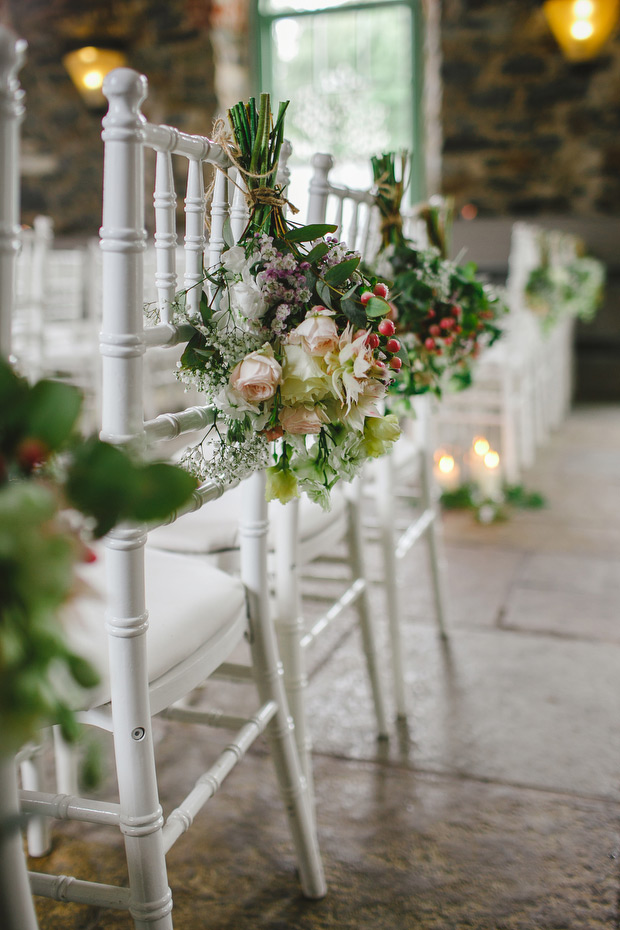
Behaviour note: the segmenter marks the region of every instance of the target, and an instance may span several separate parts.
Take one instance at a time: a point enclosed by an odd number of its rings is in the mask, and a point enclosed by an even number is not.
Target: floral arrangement
[[[98,683],[94,668],[67,647],[60,617],[63,607],[81,592],[75,569],[82,563],[94,560],[88,541],[104,534],[122,519],[146,520],[164,519],[190,496],[196,482],[183,470],[164,464],[136,465],[120,449],[94,438],[83,439],[75,432],[82,401],[79,390],[59,382],[41,381],[32,386],[16,374],[4,359],[0,364],[0,758],[14,752],[43,726],[59,722],[67,739],[75,738],[78,726],[58,684],[64,674],[86,689]]]
[[[277,163],[283,136],[283,119],[287,104],[281,104],[275,122],[271,115],[269,95],[262,95],[258,109],[253,99],[228,111],[233,142],[225,143],[245,182],[250,213],[248,226],[236,244],[229,238],[219,266],[204,273],[209,292],[202,293],[199,319],[189,319],[196,331],[181,357],[178,378],[204,392],[219,414],[215,425],[203,442],[187,451],[183,462],[200,478],[216,476],[242,477],[254,468],[267,466],[267,497],[285,503],[303,491],[327,508],[331,489],[338,480],[354,478],[367,458],[383,454],[400,435],[396,417],[380,415],[379,407],[402,360],[395,354],[400,348],[387,318],[391,310],[387,285],[360,272],[361,256],[330,235],[336,228],[328,225],[300,226],[286,220],[284,191],[276,184]],[[187,320],[188,313],[182,300],[178,302],[178,319]]]
[[[540,231],[539,238],[541,249],[541,264],[531,272],[525,287],[525,297],[528,306],[536,315],[544,332],[549,332],[562,317],[571,316],[587,322],[593,319],[603,299],[605,280],[605,269],[603,264],[592,257],[576,255],[566,262],[551,260],[550,245],[544,231]]]
[[[507,308],[497,292],[479,278],[475,263],[460,265],[444,258],[449,223],[444,210],[427,208],[426,220],[434,245],[422,250],[404,238],[400,205],[405,186],[406,154],[387,153],[372,159],[377,204],[382,218],[380,251],[373,261],[372,270],[390,282],[394,331],[402,343],[401,358],[404,367],[390,389],[391,398],[400,397],[406,406],[408,396],[431,391],[439,395],[447,386],[458,390],[471,382],[471,365],[483,346],[492,344],[501,334],[500,320]]]

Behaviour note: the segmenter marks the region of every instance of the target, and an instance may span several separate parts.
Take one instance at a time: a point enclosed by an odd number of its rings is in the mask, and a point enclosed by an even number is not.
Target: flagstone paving
[[[578,408],[542,451],[524,483],[547,496],[546,509],[515,512],[507,523],[480,527],[468,513],[446,513],[443,523],[450,634],[446,644],[437,634],[422,547],[403,563],[399,585],[405,616],[403,641],[410,707],[407,722],[394,722],[389,741],[377,741],[357,635],[336,636],[313,656],[316,669],[310,688],[318,823],[329,888],[326,899],[309,903],[300,897],[286,826],[265,746],[257,747],[170,855],[170,879],[175,901],[175,926],[192,930],[327,930],[332,928],[414,930],[619,930],[620,786],[620,624],[620,407]],[[35,867],[110,881],[123,880],[123,859],[117,840],[98,828],[104,849],[82,843],[76,823],[59,827],[53,854]],[[199,730],[189,742],[165,722],[158,727],[162,798],[166,810],[201,769],[202,744]],[[36,899],[41,930],[118,930],[132,926],[126,915]],[[376,583],[371,594],[384,653],[387,649],[382,591]],[[378,560],[370,553],[376,581]]]

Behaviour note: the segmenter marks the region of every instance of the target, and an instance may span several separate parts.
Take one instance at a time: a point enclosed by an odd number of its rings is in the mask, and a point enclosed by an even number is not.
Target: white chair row
[[[555,232],[548,233],[529,223],[517,222],[512,229],[506,296],[509,311],[504,321],[502,338],[494,345],[483,351],[474,369],[472,386],[458,393],[446,395],[441,403],[438,416],[439,436],[443,444],[465,446],[475,435],[486,434],[499,449],[503,479],[509,484],[519,485],[525,470],[533,465],[537,450],[548,438],[551,431],[559,426],[570,408],[573,386],[573,344],[574,318],[568,314],[560,315],[554,325],[545,330],[527,302],[526,286],[532,272],[543,264],[545,250],[552,249],[552,262],[567,263],[575,257],[577,243],[574,237]]]

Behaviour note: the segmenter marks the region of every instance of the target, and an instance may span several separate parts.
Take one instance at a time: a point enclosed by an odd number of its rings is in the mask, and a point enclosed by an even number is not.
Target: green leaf
[[[339,286],[349,279],[359,266],[360,260],[359,256],[344,261],[328,269],[324,274],[324,279],[330,284],[335,287]]]
[[[336,231],[338,227],[336,225],[322,224],[315,224],[288,230],[285,237],[288,242],[301,242],[312,241],[320,238],[328,234]]]
[[[352,300],[348,298],[344,298],[341,302],[341,309],[353,325],[357,328],[365,328],[367,319],[365,309],[359,302]]]
[[[143,520],[147,522],[164,519],[174,512],[187,501],[196,487],[196,479],[183,469],[164,463],[153,463],[138,470],[139,484],[139,490],[131,503],[130,510],[127,516],[139,520]]]
[[[25,434],[40,439],[52,450],[58,449],[70,436],[73,431],[79,416],[82,404],[82,394],[76,387],[60,382],[43,380],[35,384],[31,389],[27,404],[24,426]]]
[[[366,316],[370,318],[377,318],[385,315],[390,312],[390,305],[385,299],[378,297],[372,296],[366,305]]]
[[[207,323],[211,319],[212,313],[212,309],[209,305],[209,300],[207,295],[203,290],[201,293],[199,308],[200,315],[203,323]]]
[[[311,264],[315,264],[329,252],[330,248],[329,244],[323,241],[316,244],[312,250],[305,256],[305,260]]]
[[[76,452],[67,477],[66,490],[69,501],[83,513],[96,519],[95,535],[100,536],[105,534],[117,523],[131,512],[132,502],[140,493],[139,479],[136,467],[120,449],[110,444],[91,438]]]
[[[319,297],[328,308],[332,310],[331,295],[329,285],[322,280],[318,280],[316,286],[316,290]]]

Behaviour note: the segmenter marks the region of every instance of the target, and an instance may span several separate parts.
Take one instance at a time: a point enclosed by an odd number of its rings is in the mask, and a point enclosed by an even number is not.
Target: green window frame
[[[409,49],[411,57],[409,72],[411,80],[408,117],[411,129],[411,138],[404,141],[404,146],[413,153],[412,174],[408,194],[409,202],[418,202],[427,196],[425,161],[423,102],[424,64],[424,16],[422,0],[310,0],[306,3],[301,0],[252,0],[251,34],[255,37],[253,53],[254,59],[254,92],[268,91],[273,95],[282,96],[282,91],[274,86],[273,27],[279,21],[289,19],[302,20],[308,17],[327,17],[331,15],[356,14],[367,11],[385,11],[396,8],[408,10],[411,33],[409,39]]]

